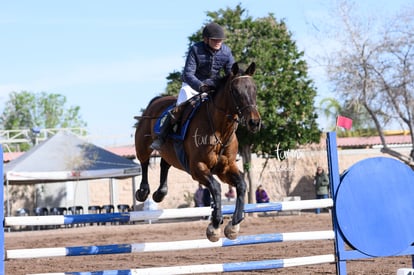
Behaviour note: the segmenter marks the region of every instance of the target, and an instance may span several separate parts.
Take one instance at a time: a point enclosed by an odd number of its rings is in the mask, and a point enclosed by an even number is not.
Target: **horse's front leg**
[[[211,222],[207,228],[206,233],[207,237],[210,241],[215,242],[220,239],[220,226],[223,222],[222,208],[221,201],[221,186],[219,182],[210,174],[208,177],[208,183],[205,183],[211,194],[213,199],[213,209],[211,218]]]
[[[245,200],[246,188],[246,184],[241,174],[237,169],[237,173],[230,174],[230,179],[236,187],[236,192],[237,194],[235,210],[231,220],[226,226],[224,230],[225,236],[229,239],[236,239],[238,235],[240,227],[240,224],[244,218],[244,210]]]
[[[146,200],[150,192],[150,187],[148,181],[148,172],[149,160],[146,161],[141,163],[142,175],[142,179],[140,184],[140,188],[136,191],[135,196],[138,201],[143,202]]]
[[[167,181],[168,177],[168,173],[170,166],[172,165],[168,164],[162,157],[160,167],[161,165],[160,176],[160,184],[156,192],[153,193],[153,200],[158,203],[162,201],[167,194],[168,192],[168,185]]]

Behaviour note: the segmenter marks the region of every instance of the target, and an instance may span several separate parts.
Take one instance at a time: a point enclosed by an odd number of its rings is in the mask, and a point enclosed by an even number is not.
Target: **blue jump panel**
[[[343,174],[336,196],[334,205],[338,224],[341,231],[348,242],[354,248],[369,256],[376,257],[393,256],[407,249],[414,241],[414,171],[403,163],[392,158],[378,157],[363,160],[350,167],[350,169]]]

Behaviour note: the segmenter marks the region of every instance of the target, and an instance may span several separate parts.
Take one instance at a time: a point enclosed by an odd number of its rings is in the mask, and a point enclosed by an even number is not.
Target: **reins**
[[[225,147],[227,147],[230,142],[230,139],[228,139],[226,143],[223,143],[216,134],[214,123],[212,120],[211,114],[212,113],[208,112],[209,101],[206,102],[207,115],[210,127],[211,130],[216,141],[216,144],[218,144],[222,146],[219,155],[221,155]],[[233,128],[232,134],[230,136],[235,132],[238,126],[239,121],[233,119],[233,121],[235,125]],[[216,105],[215,108],[217,108]],[[229,114],[228,116],[230,116]],[[213,103],[214,105],[214,102]]]

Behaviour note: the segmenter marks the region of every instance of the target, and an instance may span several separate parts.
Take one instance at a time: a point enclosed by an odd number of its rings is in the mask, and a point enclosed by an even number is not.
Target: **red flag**
[[[352,128],[352,119],[342,116],[338,116],[337,119],[337,121],[336,125],[338,126],[346,129],[349,130]]]

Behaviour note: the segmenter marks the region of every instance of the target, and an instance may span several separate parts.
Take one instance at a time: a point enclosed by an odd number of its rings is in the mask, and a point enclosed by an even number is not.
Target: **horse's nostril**
[[[255,127],[259,126],[260,122],[259,120],[252,119],[250,120],[249,121],[249,125],[251,126],[255,126]]]
[[[261,122],[260,119],[251,119],[248,121],[248,125],[251,130],[256,131],[260,129]]]

